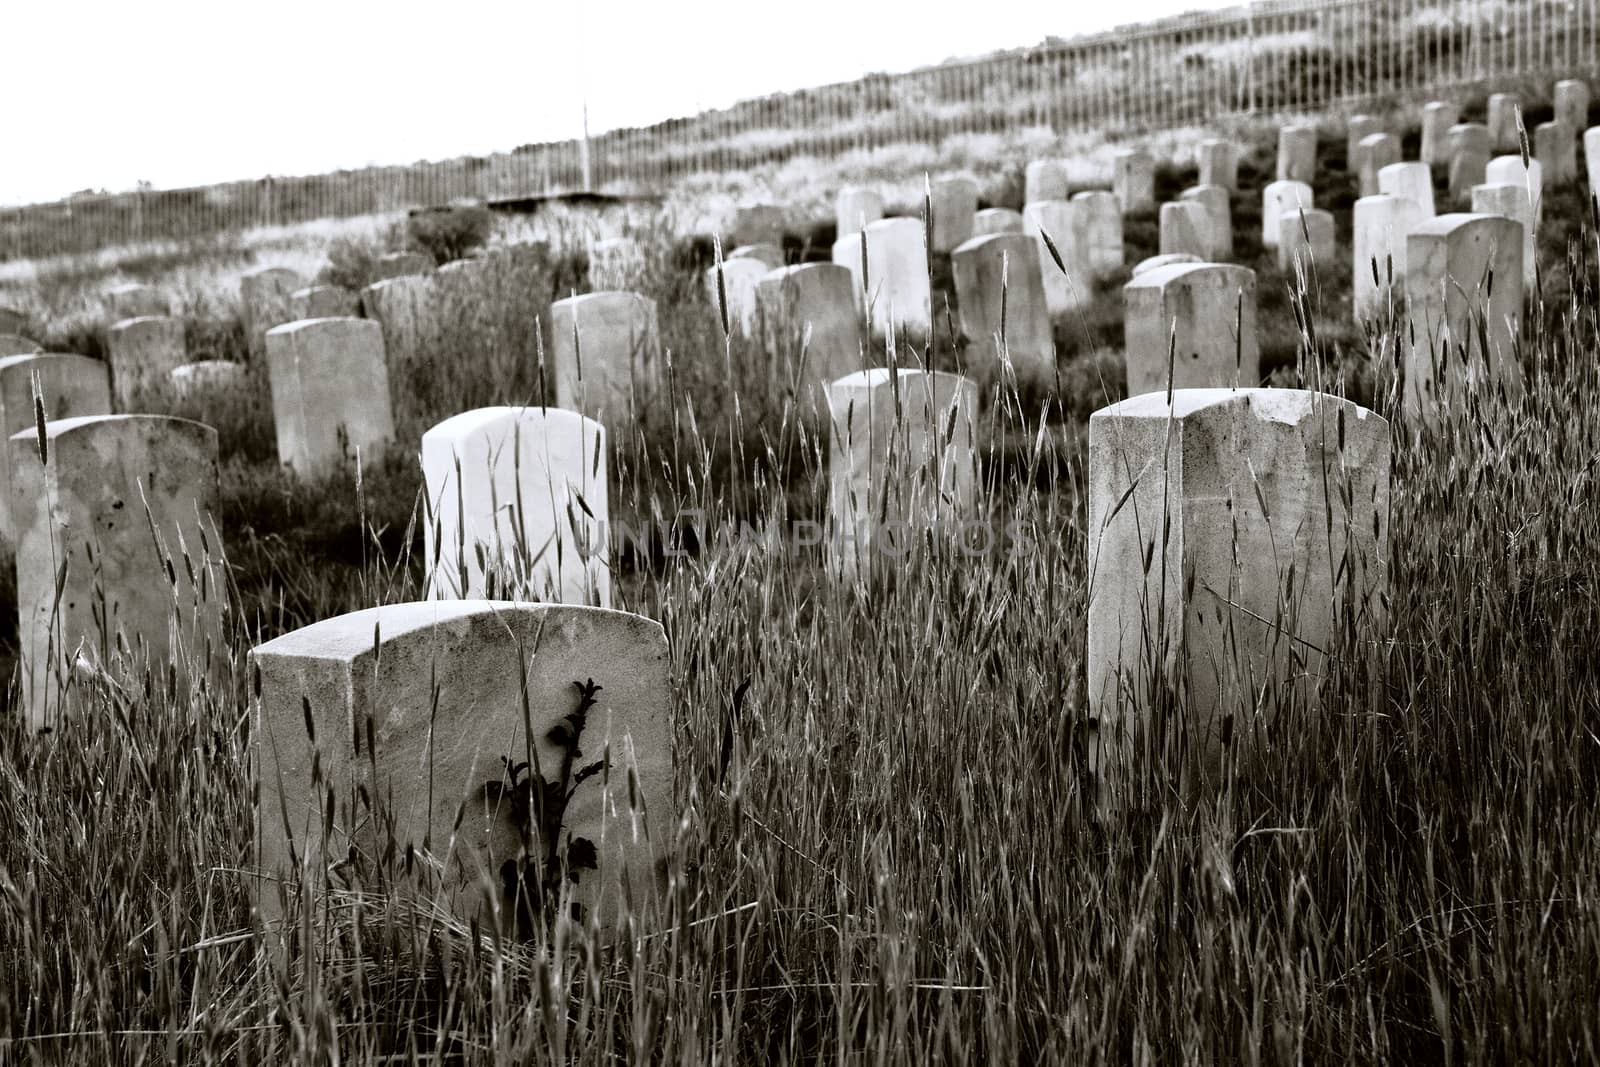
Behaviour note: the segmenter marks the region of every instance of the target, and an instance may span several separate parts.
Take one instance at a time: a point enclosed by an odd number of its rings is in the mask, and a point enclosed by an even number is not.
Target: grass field
[[[1026,524],[1034,550],[977,561],[919,552],[883,586],[858,590],[827,580],[819,556],[684,539],[685,558],[629,553],[613,561],[619,604],[666,626],[677,684],[677,830],[669,843],[673,885],[611,940],[564,922],[528,941],[463,927],[425,905],[339,895],[284,941],[251,933],[245,875],[252,805],[245,671],[230,690],[173,697],[155,680],[39,739],[0,717],[0,1062],[680,1062],[685,1063],[1500,1062],[1600,1060],[1600,734],[1600,495],[1600,252],[1583,181],[1545,192],[1541,293],[1529,299],[1523,399],[1483,390],[1429,428],[1402,419],[1391,393],[1403,314],[1364,333],[1351,324],[1348,251],[1295,282],[1259,246],[1259,207],[1273,146],[1253,130],[1233,202],[1236,260],[1257,269],[1263,366],[1272,384],[1339,391],[1393,420],[1389,628],[1350,636],[1319,696],[1287,707],[1258,765],[1238,769],[1217,794],[1183,798],[1172,787],[1170,745],[1141,770],[1157,786],[1144,806],[1104,819],[1084,806],[1085,418],[1122,394],[1120,274],[1105,281],[1091,310],[1059,326],[1060,394],[986,396],[980,446],[986,517]],[[255,367],[254,394],[197,411],[222,433],[222,508],[236,651],[321,618],[421,595],[419,434],[449,414],[547,396],[537,319],[585,278],[581,218],[547,224],[548,246],[502,257],[483,288],[448,304],[432,337],[392,359],[400,444],[353,472],[303,484],[277,469],[264,375]],[[673,354],[668,393],[637,426],[613,427],[612,518],[704,513],[706,525],[819,517],[826,503],[826,440],[745,343],[724,340],[699,278],[710,243],[677,237],[665,221],[626,221],[650,246],[664,342]],[[103,353],[95,291],[110,277],[142,277],[182,293],[193,354],[249,359],[230,285],[255,261],[318,268],[339,231],[269,233],[10,272],[50,350]],[[1355,182],[1331,127],[1322,139],[1316,202],[1334,212],[1346,251]],[[1126,219],[1127,265],[1156,251],[1155,212]],[[940,326],[929,352],[897,355],[959,368],[960,342]],[[829,222],[792,235],[791,254],[827,258]],[[1182,158],[1158,172],[1158,202],[1195,181]],[[1017,206],[1016,166],[986,182],[988,200]],[[936,305],[951,301],[948,262],[935,261]],[[368,241],[385,219],[349,224]]]

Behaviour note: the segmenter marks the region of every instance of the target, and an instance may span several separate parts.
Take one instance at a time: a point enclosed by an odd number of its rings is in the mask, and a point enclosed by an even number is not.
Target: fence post
[[[1254,2],[1246,6],[1247,65],[1246,74],[1246,95],[1247,113],[1255,114],[1256,109],[1257,90],[1256,79],[1256,55],[1254,25]]]

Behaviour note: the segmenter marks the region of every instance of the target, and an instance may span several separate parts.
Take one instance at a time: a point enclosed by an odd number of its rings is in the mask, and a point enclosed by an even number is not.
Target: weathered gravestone
[[[1238,265],[1206,263],[1177,263],[1140,273],[1124,286],[1126,370],[1129,396],[1168,388],[1170,371],[1172,388],[1195,388],[1256,385],[1260,380],[1258,343],[1256,333],[1256,280],[1254,271]]]
[[[83,356],[62,354],[9,355],[0,359],[0,430],[7,438],[27,430],[37,430],[36,398],[41,404],[47,423],[80,416],[109,414],[111,410],[111,389],[106,363]],[[15,536],[11,513],[11,468],[10,449],[0,449],[0,544],[15,545]]]
[[[739,208],[735,212],[725,245],[736,247],[742,245],[770,244],[782,247],[786,220],[782,209],[774,205],[758,204]]]
[[[931,331],[932,314],[931,294],[923,225],[920,219],[900,217],[883,219],[868,225],[861,235],[865,240],[867,274],[864,287],[869,321],[874,335],[885,338],[890,332],[907,333],[916,338],[925,338]]]
[[[826,412],[825,384],[861,368],[864,362],[861,319],[856,309],[853,276],[848,269],[833,263],[808,263],[770,272],[758,282],[756,295],[764,348],[774,363],[774,380],[793,387],[799,403],[817,413]]]
[[[1159,216],[1159,253],[1163,255],[1183,254],[1206,257],[1210,254],[1209,226],[1210,222],[1209,214],[1204,204],[1191,202],[1170,202],[1161,205]]]
[[[1600,197],[1600,125],[1587,130],[1583,136],[1584,153],[1591,201]]]
[[[422,462],[427,494],[425,535],[429,596],[434,599],[507,599],[610,607],[610,580],[606,540],[609,521],[605,431],[600,424],[571,410],[533,407],[491,407],[465,412],[437,424],[422,436]]]
[[[385,342],[378,324],[367,319],[327,318],[291,322],[266,333],[266,350],[279,459],[301,477],[314,477],[361,454],[364,460],[393,441],[394,430]]]
[[[1024,205],[1046,200],[1067,200],[1070,196],[1069,177],[1067,161],[1058,159],[1029,161],[1024,170]]]
[[[1473,190],[1472,211],[1477,214],[1496,215],[1513,220],[1521,228],[1522,246],[1522,277],[1524,288],[1531,289],[1536,285],[1537,267],[1536,244],[1537,219],[1536,206],[1529,200],[1527,187],[1521,183],[1495,182],[1475,186]]]
[[[1432,173],[1428,165],[1420,162],[1400,162],[1385,166],[1378,172],[1378,194],[1365,195],[1386,195],[1408,199],[1420,211],[1423,217],[1431,218],[1436,214]]]
[[[1515,93],[1494,93],[1489,96],[1487,107],[1487,123],[1491,148],[1503,150],[1516,149],[1520,142],[1519,128],[1520,102]]]
[[[973,218],[972,236],[986,236],[991,234],[1024,232],[1024,220],[1020,212],[1004,208],[988,208],[976,212]]]
[[[433,273],[436,266],[432,257],[420,252],[408,251],[386,253],[376,258],[371,281],[378,281],[411,275],[423,275]]]
[[[1520,226],[1511,219],[1491,215],[1451,213],[1424,222],[1408,234],[1406,288],[1411,344],[1406,355],[1404,405],[1408,414],[1427,414],[1437,406],[1455,406],[1468,382],[1496,380],[1519,392],[1522,378],[1516,352],[1522,311],[1523,237]],[[1489,349],[1484,352],[1474,317],[1484,323]]]
[[[1310,186],[1303,182],[1279,180],[1268,184],[1263,191],[1262,226],[1261,244],[1267,248],[1277,248],[1280,237],[1280,221],[1282,217],[1313,206],[1313,194]]]
[[[866,225],[883,218],[883,204],[881,196],[875,191],[857,186],[851,186],[839,191],[836,200],[836,237],[842,238],[861,231]]]
[[[1389,133],[1374,133],[1362,139],[1357,149],[1357,159],[1359,167],[1359,187],[1361,196],[1375,195],[1381,191],[1379,183],[1379,172],[1390,165],[1401,162],[1400,139]]]
[[[1092,272],[1087,244],[1086,220],[1073,202],[1065,200],[1041,200],[1028,204],[1023,212],[1026,235],[1033,240],[1039,263],[1039,277],[1043,290],[1046,311],[1049,316],[1065,315],[1090,302],[1093,297]],[[1047,234],[1061,260],[1059,267],[1045,240]]]
[[[257,771],[255,916],[268,929],[340,888],[397,893],[442,903],[458,919],[527,937],[557,914],[556,901],[567,895],[606,928],[659,892],[673,833],[673,697],[667,641],[660,624],[636,615],[593,607],[480,600],[395,603],[328,619],[259,646],[250,653],[256,684],[252,740]],[[538,799],[557,791],[565,798],[558,808]]]
[[[170,371],[188,361],[185,336],[185,325],[181,319],[163,316],[145,316],[119,321],[107,331],[106,339],[111,378],[118,411],[136,412],[155,395],[165,391],[170,383]]]
[[[1543,168],[1539,160],[1530,158],[1526,166],[1519,155],[1504,155],[1490,160],[1485,169],[1485,184],[1509,183],[1523,187],[1532,206],[1535,217],[1539,216],[1544,182]]]
[[[726,261],[745,259],[752,259],[764,265],[768,271],[775,270],[785,266],[785,254],[780,246],[768,244],[739,246],[727,254]]]
[[[1205,246],[1204,257],[1214,261],[1224,261],[1233,255],[1233,237],[1230,193],[1227,188],[1219,185],[1199,185],[1180,192],[1180,201],[1199,203],[1205,207],[1207,219],[1203,242]]]
[[[756,291],[759,280],[772,270],[764,263],[752,257],[729,259],[719,266],[714,265],[702,272],[710,305],[720,316],[725,305],[728,330],[746,339],[755,336],[757,325]]]
[[[975,180],[963,175],[952,175],[935,179],[930,186],[930,201],[932,209],[932,241],[935,252],[949,253],[974,236],[974,223],[977,212],[978,186]]]
[[[1042,385],[1053,382],[1055,365],[1053,341],[1036,239],[1022,234],[1000,234],[971,239],[952,254],[952,266],[962,332],[967,337],[966,364],[981,382],[1014,377],[1018,383]],[[1011,371],[1001,374],[1008,361]]]
[[[654,300],[633,292],[591,293],[554,302],[551,309],[550,344],[557,406],[582,413],[604,425],[632,423],[641,417],[650,398],[654,395],[662,374],[657,309]]]
[[[1486,168],[1492,154],[1488,127],[1481,124],[1465,123],[1453,126],[1449,132],[1449,192],[1453,204],[1460,204],[1469,200],[1472,186],[1483,183]]]
[[[1293,273],[1298,268],[1308,273],[1318,264],[1325,269],[1333,262],[1336,236],[1334,216],[1328,211],[1312,208],[1306,208],[1280,216],[1280,233],[1278,247],[1278,267],[1287,273]]]
[[[357,317],[360,313],[360,296],[355,291],[332,285],[318,285],[295,290],[289,297],[290,320],[333,317]]]
[[[1113,154],[1113,192],[1124,213],[1146,210],[1155,206],[1154,191],[1155,162],[1144,150],[1119,150]]]
[[[1214,139],[1200,141],[1197,149],[1198,185],[1217,185],[1229,190],[1237,189],[1238,146],[1232,142]]]
[[[219,397],[229,394],[239,395],[248,388],[248,369],[244,363],[224,360],[211,360],[183,364],[169,371],[169,380],[176,396],[184,398]]]
[[[1346,150],[1347,171],[1354,172],[1358,170],[1361,155],[1360,146],[1365,137],[1384,132],[1383,125],[1376,117],[1365,114],[1351,115],[1347,123]]]
[[[1576,148],[1578,136],[1576,131],[1559,122],[1546,122],[1538,125],[1534,133],[1534,154],[1548,180],[1555,184],[1571,181],[1577,178]]]
[[[1090,761],[1100,804],[1113,809],[1143,806],[1143,770],[1180,774],[1158,788],[1214,787],[1231,759],[1272,759],[1273,721],[1259,718],[1291,696],[1302,707],[1312,707],[1317,686],[1346,626],[1375,641],[1383,639],[1389,548],[1390,433],[1386,420],[1341,398],[1296,389],[1185,389],[1139,395],[1096,412],[1089,423],[1088,608],[1088,713],[1095,725]],[[1151,712],[1172,694],[1184,718],[1163,729]],[[1133,766],[1139,751],[1164,754],[1156,766]]]
[[[170,313],[165,295],[155,288],[137,283],[123,283],[111,287],[106,294],[106,304],[110,312],[109,319],[113,323],[126,319],[148,316],[164,316]]]
[[[1317,157],[1317,132],[1314,127],[1303,125],[1288,125],[1280,128],[1279,134],[1276,176],[1277,181],[1294,181],[1309,184],[1314,181]]]
[[[832,562],[845,577],[865,576],[893,569],[919,542],[924,531],[944,529],[960,536],[960,526],[973,518],[977,486],[974,433],[978,405],[976,384],[950,373],[873,367],[830,382],[827,391],[831,422],[829,462],[829,513]]]
[[[288,268],[267,266],[254,269],[243,274],[240,279],[240,299],[241,315],[250,352],[261,351],[265,332],[279,325],[294,320],[291,305],[291,294],[307,285],[298,273]]]
[[[1590,95],[1587,83],[1576,79],[1560,80],[1555,84],[1553,92],[1553,103],[1554,121],[1565,124],[1571,131],[1580,131],[1588,126]]]
[[[1405,286],[1407,234],[1429,217],[1414,201],[1406,197],[1382,194],[1357,200],[1353,212],[1353,306],[1356,319],[1362,321],[1376,317],[1394,302],[1393,297],[1403,296]]]
[[[364,316],[379,326],[389,359],[399,366],[417,356],[438,331],[440,297],[442,292],[438,279],[431,275],[401,275],[370,284],[362,289],[360,296]]]
[[[1073,194],[1072,203],[1081,223],[1091,268],[1098,274],[1103,275],[1121,269],[1124,259],[1123,224],[1120,205],[1114,193],[1103,190],[1089,190]]]
[[[188,420],[152,415],[98,415],[63,419],[46,425],[43,457],[37,431],[28,428],[8,439],[12,481],[11,512],[16,538],[21,673],[27,720],[35,729],[55,724],[73,700],[74,687],[103,676],[123,690],[142,687],[146,672],[161,687],[172,671],[183,695],[188,685],[227,661],[221,628],[225,565],[211,516],[218,496],[218,456],[215,430]]]
[[[1450,132],[1459,122],[1460,113],[1457,105],[1448,102],[1434,101],[1425,105],[1423,112],[1420,160],[1430,166],[1447,166],[1451,158]]]

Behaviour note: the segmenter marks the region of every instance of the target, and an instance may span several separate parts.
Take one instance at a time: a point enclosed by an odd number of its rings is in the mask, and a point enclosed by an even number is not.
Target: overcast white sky
[[[746,98],[1039,42],[1189,10],[1233,6],[1226,0],[923,0],[913,3],[872,0],[619,0],[433,0],[127,0],[85,3],[68,0],[14,0],[4,16],[5,117],[0,126],[0,204],[53,199],[82,188],[131,189],[140,179],[165,187],[477,154],[578,135],[587,99],[591,131],[655,121]]]

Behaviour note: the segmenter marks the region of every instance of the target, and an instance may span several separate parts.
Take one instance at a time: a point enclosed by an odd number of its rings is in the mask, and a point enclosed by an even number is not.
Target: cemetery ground
[[[162,676],[103,692],[86,714],[38,740],[10,713],[0,729],[0,1062],[602,1062],[1559,1061],[1600,1059],[1600,812],[1600,508],[1594,488],[1600,423],[1600,250],[1583,180],[1545,191],[1541,289],[1529,302],[1523,398],[1485,386],[1426,426],[1402,414],[1395,375],[1406,320],[1397,310],[1364,333],[1352,324],[1349,247],[1291,277],[1260,244],[1260,196],[1275,150],[1265,128],[1246,144],[1233,205],[1235,261],[1257,270],[1262,370],[1270,383],[1344,394],[1393,422],[1388,621],[1382,637],[1343,633],[1317,700],[1263,692],[1275,724],[1214,794],[1189,790],[1177,726],[1139,761],[1143,802],[1110,818],[1085,803],[1086,417],[1122,395],[1120,271],[1057,330],[1060,381],[1036,390],[986,381],[979,447],[985,519],[1028,531],[1025,551],[999,538],[981,557],[921,545],[870,590],[830,579],[818,549],[725,538],[726,531],[821,517],[827,496],[827,430],[748,342],[726,335],[702,288],[710,244],[642,230],[669,368],[663,392],[633,424],[610,424],[612,519],[664,534],[613,559],[614,605],[662,622],[673,657],[677,825],[656,847],[671,865],[671,889],[608,937],[562,921],[532,933],[466,927],[428,902],[340,891],[279,941],[251,933],[244,867],[252,833],[248,702],[252,685],[241,650],[204,697],[172,697]],[[234,241],[175,248],[119,268],[184,293],[189,351],[248,363],[243,393],[151,401],[218,428],[229,625],[239,650],[336,614],[426,596],[419,437],[439,420],[476,407],[549,398],[539,319],[587,278],[577,223],[545,245],[491,258],[473,288],[446,299],[427,337],[389,358],[398,446],[345,471],[306,481],[279,470],[262,361],[214,278],[243,268]],[[102,356],[97,269],[80,265],[40,284],[45,348]],[[1348,235],[1356,181],[1331,126],[1321,134],[1316,200]],[[936,256],[933,367],[958,369],[948,258]],[[1155,209],[1126,218],[1127,266],[1157,252]],[[828,259],[830,225],[789,232],[790,256]],[[1192,164],[1158,169],[1157,203],[1195,182]],[[369,259],[360,240],[339,245],[334,268],[360,274]],[[876,358],[913,366],[922,352],[900,344]],[[1415,125],[1403,129],[1403,159],[1418,157]]]

